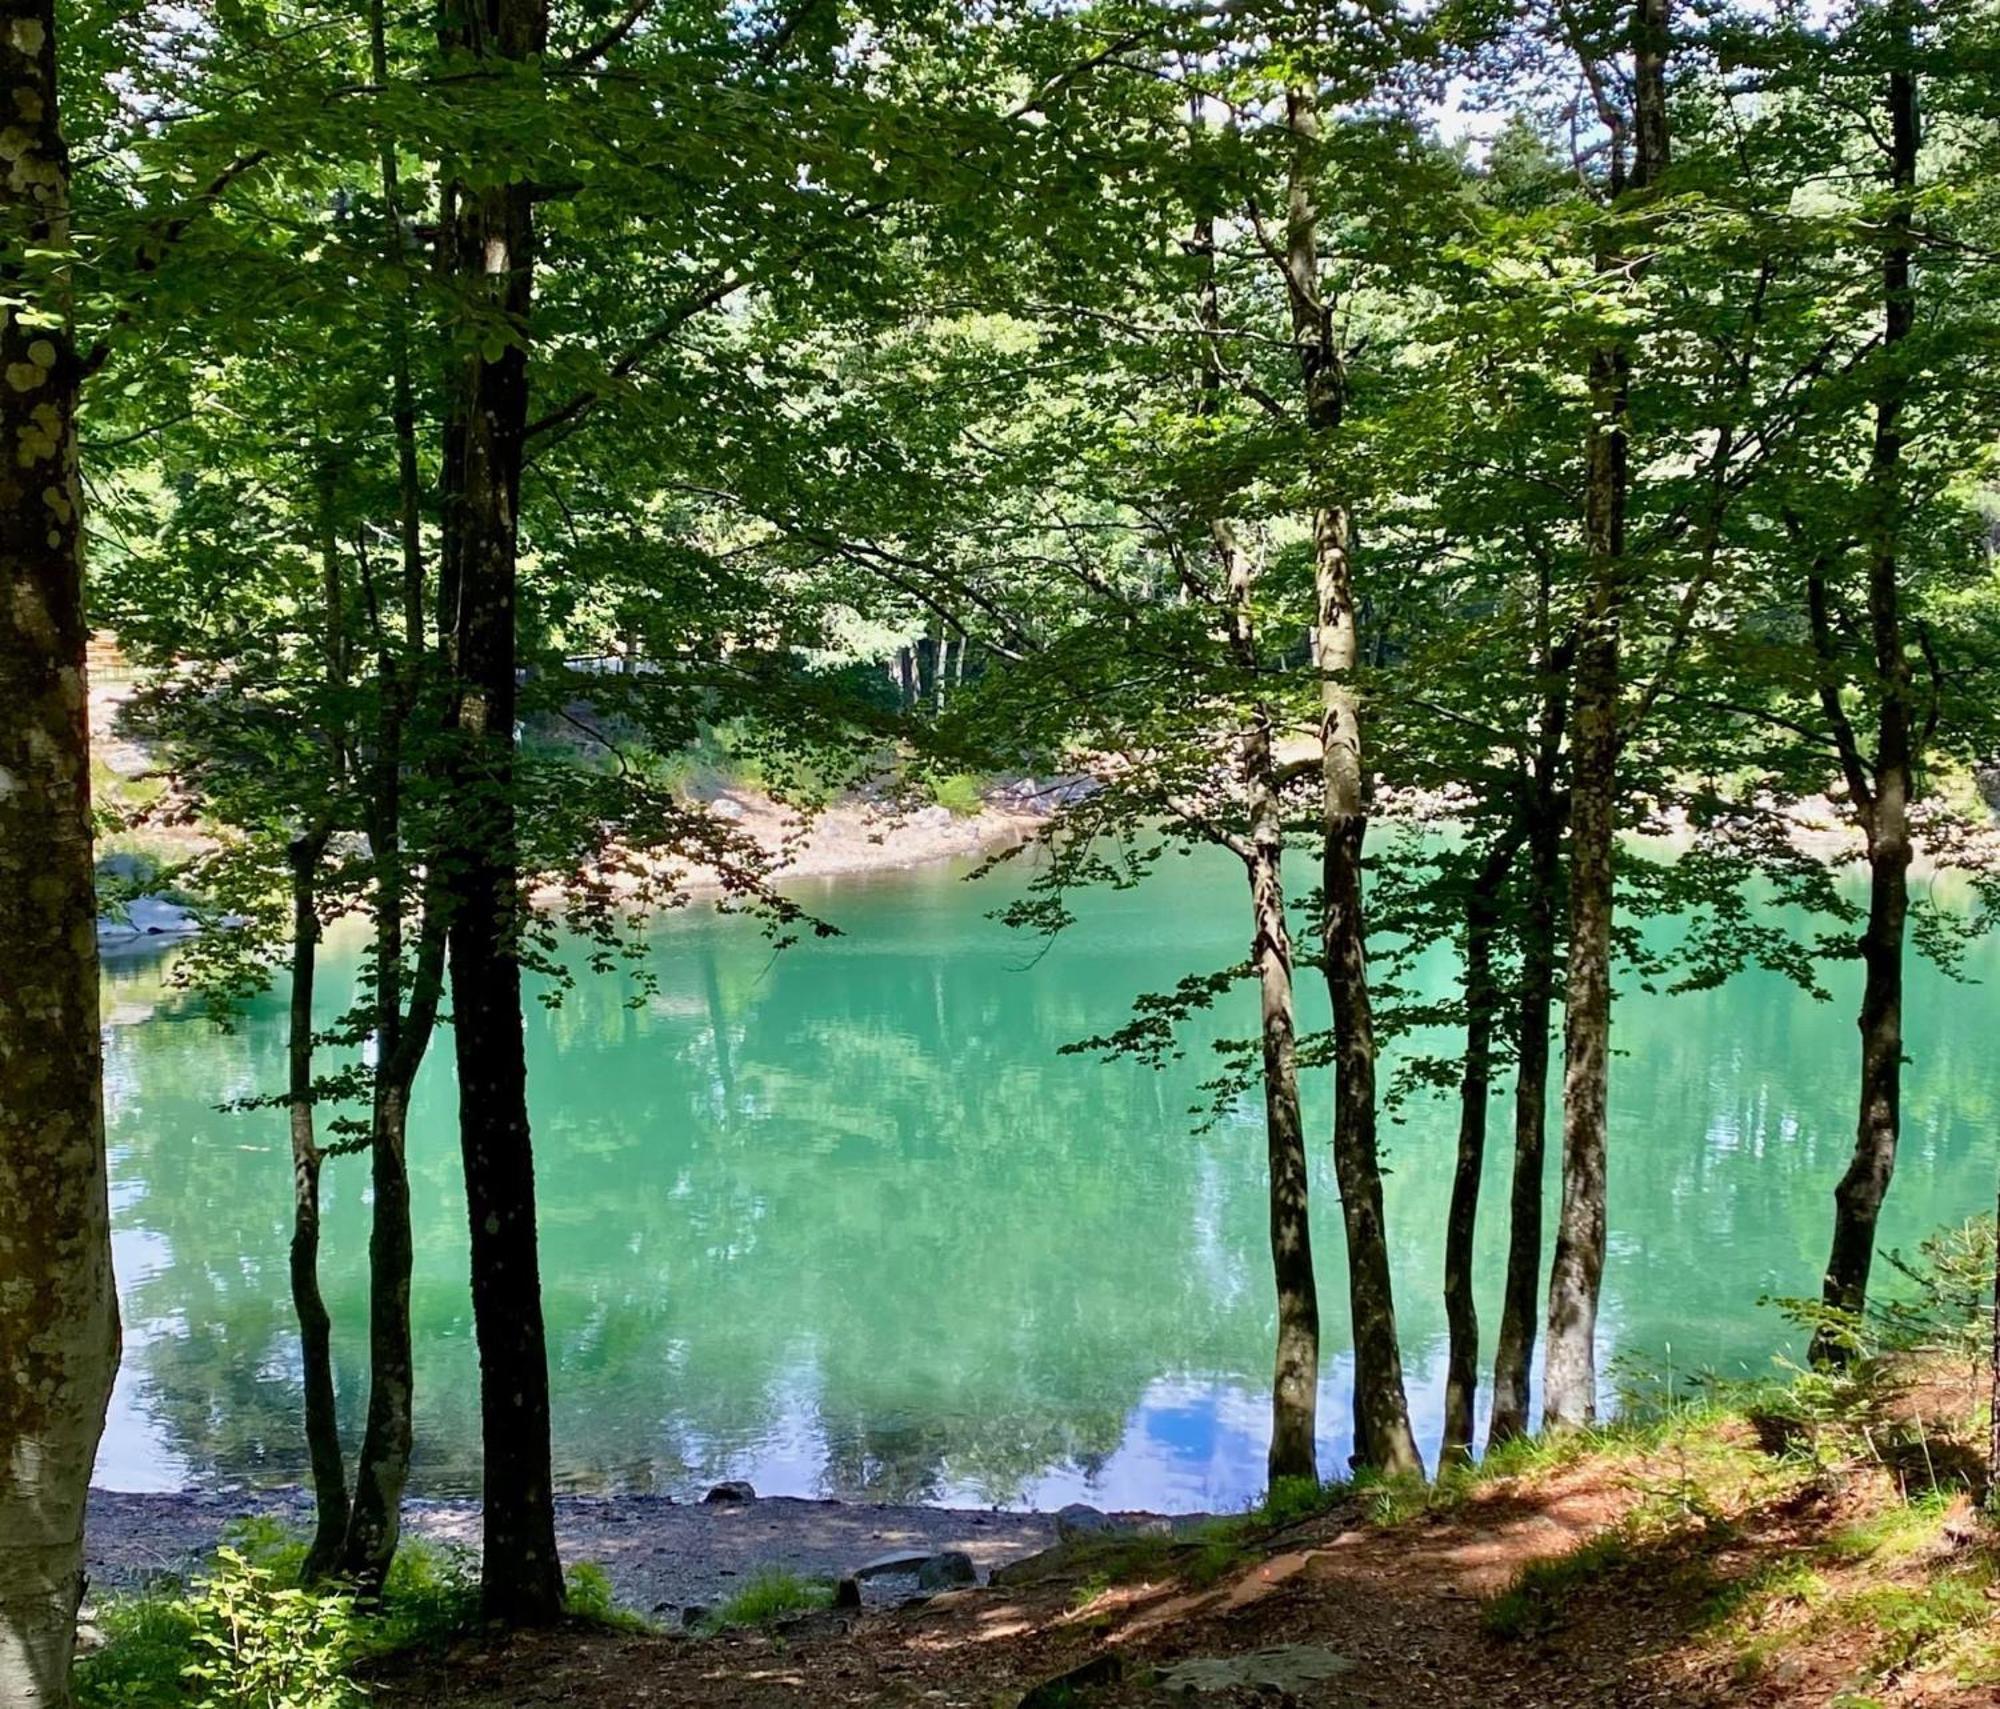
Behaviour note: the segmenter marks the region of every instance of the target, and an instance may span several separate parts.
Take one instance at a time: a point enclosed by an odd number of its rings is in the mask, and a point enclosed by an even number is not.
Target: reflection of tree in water
[[[1167,1074],[1058,1056],[1058,1046],[1115,1018],[1132,994],[1236,954],[1234,941],[1189,942],[1203,917],[1197,876],[1174,875],[1161,896],[1113,898],[1040,965],[981,918],[992,896],[924,882],[857,894],[840,912],[849,937],[776,956],[745,922],[688,916],[661,930],[657,990],[635,1009],[622,982],[582,978],[557,1011],[530,1009],[530,1037],[559,1465],[568,1486],[685,1490],[769,1452],[830,1492],[908,1499],[949,1490],[1006,1502],[1051,1468],[1101,1469],[1152,1385],[1175,1374],[1261,1391],[1271,1335],[1259,1135],[1254,1120],[1195,1138],[1186,1112],[1209,1068],[1200,1043]],[[1683,1359],[1757,1356],[1779,1333],[1749,1305],[1759,1292],[1809,1290],[1848,1124],[1846,1007],[1810,1005],[1770,981],[1747,980],[1697,998],[1629,1000],[1619,1018],[1608,1320],[1648,1349],[1673,1339]],[[231,1036],[190,1018],[111,1028],[109,1076],[119,1227],[156,1235],[168,1261],[123,1281],[146,1402],[174,1450],[223,1477],[298,1476],[296,1343],[285,1295],[286,1155],[274,1116],[216,1114],[220,1098],[276,1085],[282,1073],[278,1005],[264,1000]],[[410,1137],[417,1242],[418,1490],[477,1489],[477,1397],[448,1061],[444,1051],[418,1086]],[[1954,1196],[1977,1133],[1990,988],[1918,986],[1926,1042],[1908,1088],[1911,1141],[1892,1201],[1891,1243],[1982,1207]],[[1443,1326],[1435,1291],[1454,1122],[1448,1107],[1419,1103],[1387,1137],[1400,1305],[1418,1376]],[[365,1329],[365,1165],[341,1158],[329,1169],[325,1266],[345,1424],[358,1430]],[[1315,1147],[1329,1364],[1345,1346],[1336,1208],[1322,1145]],[[334,934],[328,984],[353,976],[351,943]],[[1494,1156],[1487,1214],[1503,1205],[1505,1157]],[[1440,953],[1425,959],[1426,981],[1454,976]],[[1324,1088],[1307,1119],[1325,1133]]]

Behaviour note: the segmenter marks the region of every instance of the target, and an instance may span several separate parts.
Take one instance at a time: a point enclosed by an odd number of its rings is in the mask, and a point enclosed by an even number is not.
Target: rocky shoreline
[[[566,1563],[592,1562],[604,1570],[620,1605],[670,1623],[724,1601],[759,1569],[777,1568],[807,1579],[856,1578],[867,1601],[892,1603],[923,1592],[918,1575],[924,1562],[941,1560],[946,1573],[966,1569],[947,1557],[960,1554],[981,1583],[996,1569],[1051,1547],[1062,1535],[1104,1529],[1164,1529],[1180,1523],[1146,1515],[1103,1515],[1083,1507],[1059,1514],[868,1504],[780,1497],[678,1503],[660,1496],[569,1496],[556,1502],[557,1535]],[[184,1577],[201,1566],[232,1522],[263,1517],[301,1535],[311,1528],[311,1497],[296,1488],[256,1492],[164,1493],[91,1492],[86,1529],[86,1561],[93,1600],[131,1592],[163,1577]],[[477,1552],[479,1508],[473,1500],[412,1500],[405,1507],[406,1533],[438,1546]]]

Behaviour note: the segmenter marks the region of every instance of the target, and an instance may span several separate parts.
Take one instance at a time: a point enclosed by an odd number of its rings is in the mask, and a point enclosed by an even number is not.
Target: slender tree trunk
[[[1377,1144],[1375,1046],[1367,971],[1362,879],[1365,829],[1357,700],[1349,684],[1356,654],[1357,630],[1348,562],[1345,512],[1321,511],[1315,520],[1318,596],[1315,659],[1323,681],[1322,745],[1324,754],[1323,953],[1333,1015],[1335,1063],[1334,1157],[1346,1237],[1351,1319],[1355,1346],[1356,1459],[1391,1475],[1422,1474],[1422,1463],[1409,1418],[1396,1322]]]
[[[1480,1329],[1473,1280],[1478,1203],[1485,1156],[1494,1033],[1499,1001],[1493,966],[1500,911],[1500,894],[1514,857],[1516,838],[1504,837],[1482,863],[1466,896],[1464,978],[1467,1009],[1460,1095],[1460,1122],[1445,1238],[1443,1297],[1449,1333],[1440,1464],[1471,1462]]]
[[[1585,540],[1592,584],[1576,655],[1573,694],[1570,915],[1564,1047],[1563,1188],[1549,1288],[1543,1415],[1546,1426],[1560,1430],[1587,1424],[1596,1417],[1596,1328],[1606,1248],[1607,1124],[1612,992],[1611,957],[1619,774],[1622,614],[1626,596],[1625,515],[1628,496],[1627,431],[1630,367],[1627,349],[1615,344],[1593,354],[1589,379],[1594,405],[1587,449]],[[1629,186],[1613,180],[1613,203],[1650,190],[1666,167],[1668,151],[1665,74],[1669,45],[1668,0],[1635,0],[1633,8],[1633,165]],[[1599,257],[1600,272],[1631,272],[1632,260],[1608,250]]]
[[[1318,1480],[1316,1433],[1319,1360],[1319,1318],[1309,1210],[1310,1180],[1296,1065],[1293,955],[1282,882],[1283,814],[1270,709],[1258,702],[1250,708],[1237,756],[1246,805],[1247,837],[1235,846],[1247,869],[1253,913],[1252,962],[1259,982],[1262,1061],[1266,1108],[1268,1224],[1278,1311],[1267,1480]],[[1247,676],[1254,676],[1259,662],[1252,596],[1256,566],[1227,519],[1213,518],[1208,529],[1226,591],[1225,630],[1232,661]],[[1200,380],[1205,411],[1218,407],[1222,378],[1216,355],[1220,318],[1214,266],[1214,221],[1206,217],[1196,224],[1193,247],[1205,262],[1199,313],[1208,334]]]
[[[301,1339],[305,1438],[315,1498],[315,1530],[301,1574],[309,1584],[321,1578],[335,1565],[348,1520],[349,1506],[344,1455],[339,1432],[331,1343],[331,1322],[319,1283],[320,1187],[323,1158],[315,1134],[314,1056],[315,1048],[313,1012],[318,939],[317,876],[328,838],[317,829],[296,839],[291,846],[293,932],[288,1031],[288,1117],[293,1178],[293,1225],[289,1256],[290,1286]]]
[[[1882,262],[1884,363],[1875,401],[1875,432],[1867,481],[1870,631],[1880,699],[1872,780],[1860,777],[1857,759],[1845,752],[1866,836],[1870,878],[1870,911],[1861,941],[1864,988],[1858,1023],[1861,1037],[1861,1079],[1855,1150],[1835,1193],[1835,1228],[1823,1285],[1823,1302],[1852,1320],[1865,1308],[1878,1218],[1893,1174],[1900,1132],[1903,970],[1911,848],[1909,818],[1915,779],[1911,716],[1911,668],[1903,640],[1900,588],[1902,414],[1908,383],[1896,360],[1914,325],[1912,210],[1920,137],[1908,7],[1899,0],[1891,12],[1900,54],[1887,80],[1892,185],[1899,194],[1888,221],[1891,237]],[[1816,1335],[1811,1353],[1818,1360],[1842,1362],[1851,1350],[1846,1337],[1830,1324]]]
[[[1363,897],[1363,845],[1366,827],[1359,705],[1352,677],[1358,661],[1358,620],[1352,576],[1350,515],[1342,505],[1321,499],[1313,511],[1316,604],[1312,661],[1320,677],[1323,766],[1323,955],[1332,1006],[1335,1055],[1334,1162],[1341,1195],[1355,1354],[1355,1456],[1358,1462],[1392,1474],[1421,1473],[1422,1463],[1409,1420],[1397,1332],[1376,1135],[1376,1049],[1368,984]],[[1320,129],[1315,95],[1303,87],[1287,91],[1287,116],[1293,143],[1283,267],[1308,427],[1317,440],[1336,434],[1344,412],[1345,382],[1330,309],[1320,295],[1316,210],[1312,194]]]
[[[13,1709],[68,1705],[77,1608],[82,1594],[85,1497],[119,1356],[100,1083],[100,1028],[83,613],[83,541],[75,424],[81,369],[67,317],[66,276],[29,252],[60,253],[68,247],[68,161],[58,128],[54,5],[48,0],[0,3],[0,109],[8,113],[8,168],[0,177],[0,298],[45,311],[35,325],[0,307],[0,1197],[0,1702]]]
[[[372,1593],[379,1593],[393,1559],[400,1535],[400,1505],[412,1452],[414,1371],[410,1317],[412,1250],[409,1184],[406,1157],[407,1086],[394,1081],[378,1085],[371,1114],[370,1150],[373,1211],[369,1254],[370,1310],[370,1385],[364,1438],[357,1465],[354,1501],[340,1556],[342,1573]]]
[[[468,359],[457,464],[451,475],[458,575],[455,667],[459,687],[456,816],[449,949],[463,1159],[471,1240],[472,1297],[480,1356],[483,1463],[482,1603],[488,1617],[512,1625],[547,1624],[562,1613],[562,1578],[554,1534],[548,1367],[539,1268],[533,1152],[528,1110],[519,946],[521,899],[513,789],[516,696],[518,507],[528,401],[527,353],[534,259],[532,186],[483,182],[458,189],[455,250],[460,273],[507,319],[513,339],[497,359],[478,352]],[[547,46],[546,0],[489,0],[484,9],[456,8],[457,46],[509,60],[529,61]]]
[[[1309,1182],[1296,1067],[1292,951],[1285,915],[1281,868],[1282,830],[1274,791],[1261,790],[1253,815],[1249,871],[1254,927],[1252,957],[1258,980],[1267,1126],[1270,1243],[1278,1296],[1278,1332],[1273,1391],[1273,1430],[1267,1466],[1269,1481],[1304,1478],[1317,1481],[1316,1432],[1319,1338],[1317,1297],[1308,1211]],[[1250,740],[1250,749],[1260,748],[1269,778],[1269,725]]]
[[[1296,1065],[1293,960],[1282,882],[1283,813],[1277,784],[1273,733],[1267,708],[1254,707],[1242,740],[1240,768],[1248,809],[1246,861],[1253,915],[1252,961],[1258,980],[1266,1115],[1270,1246],[1277,1292],[1278,1327],[1267,1474],[1269,1481],[1318,1478],[1316,1435],[1319,1346],[1318,1307],[1309,1215],[1309,1176]],[[1212,528],[1230,588],[1231,634],[1239,661],[1255,666],[1255,641],[1250,625],[1250,568],[1227,525]]]
[[[391,421],[396,446],[403,658],[383,638],[376,664],[380,713],[367,812],[375,871],[376,1070],[371,1099],[370,1161],[372,1212],[369,1257],[369,1397],[350,1520],[341,1551],[342,1574],[372,1592],[380,1592],[400,1539],[400,1505],[412,1452],[415,1379],[410,1309],[413,1245],[407,1154],[407,1114],[411,1087],[431,1040],[442,973],[445,911],[441,904],[426,908],[410,1014],[404,1012],[405,905],[409,874],[403,843],[403,772],[408,724],[418,704],[428,646],[420,479],[409,341],[400,303],[390,338]],[[385,147],[380,162],[389,249],[399,255],[405,247],[395,150]],[[388,68],[382,0],[372,0],[369,19],[375,80],[386,83]]]
[[[1527,1433],[1529,1423],[1532,1361],[1536,1342],[1543,1246],[1543,1204],[1551,1024],[1557,953],[1556,912],[1559,881],[1561,822],[1553,801],[1539,794],[1528,830],[1528,863],[1521,932],[1521,981],[1515,1022],[1516,1080],[1513,1117],[1514,1151],[1507,1264],[1496,1348],[1488,1447]]]

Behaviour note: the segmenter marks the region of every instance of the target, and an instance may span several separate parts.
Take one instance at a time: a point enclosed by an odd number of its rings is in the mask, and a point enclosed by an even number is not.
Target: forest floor
[[[407,1654],[375,1668],[374,1702],[462,1709],[585,1704],[591,1709],[933,1705],[971,1709],[1128,1709],[1140,1705],[1497,1706],[1513,1709],[1757,1706],[1987,1708],[2000,1701],[2000,1530],[1973,1509],[1973,1420],[1957,1433],[1936,1421],[1967,1410],[1962,1383],[1901,1393],[1895,1408],[1838,1430],[1800,1412],[1686,1411],[1656,1424],[1504,1449],[1487,1468],[1429,1489],[1330,1489],[1304,1516],[1254,1515],[1188,1538],[1078,1538],[1002,1571],[994,1583],[889,1610],[818,1611],[705,1637],[585,1626]]]

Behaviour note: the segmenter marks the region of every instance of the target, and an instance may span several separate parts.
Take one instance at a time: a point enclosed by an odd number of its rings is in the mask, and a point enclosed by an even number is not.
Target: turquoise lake
[[[989,919],[1006,885],[936,868],[799,890],[843,935],[775,952],[753,923],[696,906],[661,920],[650,938],[654,990],[586,976],[558,1007],[528,1006],[558,1476],[566,1489],[696,1495],[717,1477],[746,1477],[764,1493],[950,1502],[1222,1510],[1261,1490],[1271,1331],[1260,1101],[1252,1094],[1206,1133],[1188,1113],[1215,1067],[1205,1039],[1255,1026],[1248,987],[1166,1072],[1058,1051],[1123,1019],[1132,996],[1241,957],[1246,928],[1242,878],[1229,864],[1173,861],[1138,890],[1091,897],[1077,926],[1047,949]],[[223,1033],[171,991],[160,957],[107,966],[107,1100],[126,1355],[97,1481],[128,1490],[299,1482],[296,1340],[286,1291],[289,1165],[281,1112],[219,1114],[218,1104],[279,1087],[284,1073],[282,992]],[[1603,1316],[1606,1358],[1641,1371],[1761,1373],[1794,1339],[1760,1296],[1812,1293],[1827,1241],[1829,1196],[1851,1142],[1857,969],[1830,966],[1831,1004],[1758,974],[1698,996],[1627,996],[1615,1022],[1610,1251]],[[1883,1231],[1888,1246],[1991,1208],[2000,1095],[2000,949],[1982,940],[1958,985],[1925,966],[1912,972],[1903,1153]],[[419,1381],[414,1491],[437,1496],[477,1490],[477,1395],[447,1038],[431,1054],[412,1117]],[[1416,1101],[1386,1130],[1387,1203],[1412,1400],[1434,1455],[1442,1378],[1441,1242],[1457,1115],[1449,1100]],[[364,1400],[366,1164],[344,1157],[328,1166],[324,1267],[345,1420],[356,1440]],[[1324,1337],[1323,1470],[1346,1465],[1347,1317],[1323,1075],[1308,1086]],[[1489,1361],[1504,1236],[1508,1109],[1496,1099],[1479,1282]],[[336,930],[325,951],[326,1014],[352,999],[359,939]],[[1324,994],[1306,979],[1301,1020],[1319,1024]],[[1443,986],[1455,964],[1438,951],[1419,978]]]

